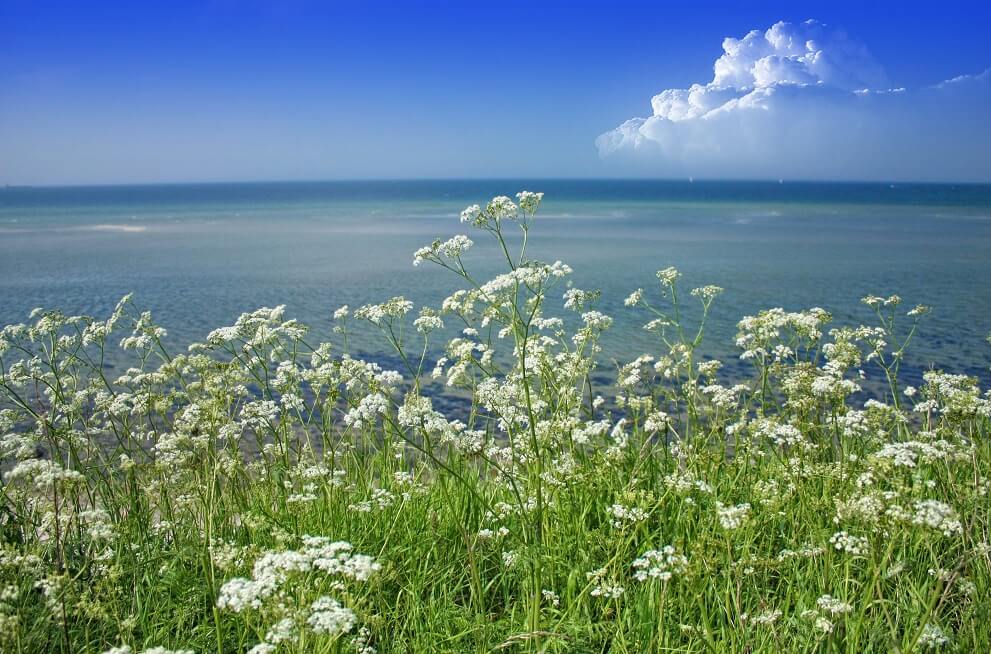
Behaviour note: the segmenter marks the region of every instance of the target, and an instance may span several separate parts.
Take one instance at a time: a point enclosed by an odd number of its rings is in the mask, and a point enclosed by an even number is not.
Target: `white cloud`
[[[741,39],[728,38],[723,41],[723,55],[715,61],[713,81],[683,89],[667,89],[651,98],[652,116],[629,120],[595,140],[601,156],[621,169],[662,175],[755,178],[890,179],[943,179],[991,181],[991,68],[978,75],[965,75],[922,89],[891,88],[882,68],[865,48],[842,33],[813,20],[799,24],[777,23],[764,32],[752,31]]]

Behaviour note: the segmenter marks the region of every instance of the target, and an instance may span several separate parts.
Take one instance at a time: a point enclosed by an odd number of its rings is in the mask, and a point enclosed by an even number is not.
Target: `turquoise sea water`
[[[331,311],[343,304],[355,306],[401,294],[417,302],[436,305],[459,285],[448,272],[412,266],[412,251],[438,237],[469,232],[477,244],[468,257],[481,271],[496,273],[497,252],[457,221],[463,206],[526,188],[547,193],[533,235],[533,256],[545,260],[561,259],[575,268],[574,285],[603,290],[601,309],[617,319],[605,342],[606,356],[624,359],[657,349],[641,327],[647,317],[622,307],[624,298],[636,287],[653,287],[655,271],[673,264],[683,271],[685,288],[712,283],[727,289],[716,303],[706,353],[734,359],[733,335],[738,318],[775,305],[791,310],[819,306],[832,310],[837,325],[869,321],[871,312],[858,301],[867,293],[902,295],[906,310],[919,302],[935,306],[908,358],[911,377],[932,365],[989,379],[991,347],[985,340],[991,330],[991,186],[617,181],[489,181],[285,183],[0,189],[0,323],[22,322],[34,306],[57,307],[67,312],[105,315],[126,292],[169,329],[171,343],[180,348],[253,308],[286,304],[288,314],[312,325],[320,337],[329,333]],[[371,355],[383,350],[379,340],[359,337],[354,347]]]

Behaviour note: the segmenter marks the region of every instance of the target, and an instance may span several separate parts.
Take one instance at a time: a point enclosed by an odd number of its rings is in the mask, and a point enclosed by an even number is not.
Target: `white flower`
[[[691,294],[694,296],[699,297],[706,303],[710,302],[713,298],[722,293],[725,290],[719,286],[708,285],[703,287],[692,289]]]
[[[632,567],[636,570],[633,577],[641,582],[656,578],[666,582],[675,574],[681,574],[687,569],[688,561],[686,557],[677,553],[673,546],[668,545],[659,550],[651,550],[647,551],[633,562]]]
[[[524,190],[516,194],[517,199],[520,207],[524,212],[530,215],[535,214],[544,195],[542,192],[532,192]]]
[[[497,223],[505,219],[510,219],[515,218],[518,211],[517,207],[508,196],[496,196],[486,205],[486,213],[490,215]]]
[[[857,556],[866,555],[869,550],[869,542],[867,538],[851,535],[845,531],[841,531],[833,534],[829,541],[837,551],[844,551],[852,555]]]
[[[608,570],[605,568],[600,568],[587,573],[586,576],[593,586],[589,594],[594,597],[602,597],[608,599],[617,599],[625,593],[625,588],[611,581],[607,581]]]
[[[481,226],[484,222],[482,215],[482,211],[479,205],[475,204],[468,207],[461,212],[460,219],[462,223],[470,223],[477,226]]]
[[[349,609],[343,606],[336,600],[324,595],[311,604],[311,612],[306,622],[315,633],[334,635],[339,635],[351,631],[357,619],[354,613]]]
[[[621,528],[627,524],[636,524],[647,519],[648,515],[646,511],[637,507],[629,507],[619,504],[612,504],[607,511],[613,518],[611,524],[617,528]]]
[[[745,614],[741,616],[741,620],[755,625],[766,626],[774,624],[777,620],[781,618],[783,614],[782,610],[775,609],[753,616],[749,616]]]
[[[924,500],[914,503],[915,512],[911,519],[912,524],[926,526],[941,532],[947,536],[962,533],[963,527],[951,506],[935,500]]]
[[[600,294],[596,291],[587,291],[576,288],[570,288],[563,293],[564,305],[565,308],[577,311],[581,311],[587,305],[596,300]]]
[[[426,334],[431,331],[441,329],[444,327],[443,321],[440,317],[432,315],[423,315],[416,319],[413,323],[418,332]]]
[[[374,423],[377,416],[386,414],[389,406],[387,397],[379,393],[363,396],[358,405],[350,410],[344,417],[345,424],[356,429],[361,429],[369,424]]]
[[[554,607],[558,607],[560,603],[560,599],[557,594],[550,590],[545,589],[541,591],[542,598],[547,601]]]
[[[827,594],[819,597],[816,602],[819,608],[833,615],[841,615],[852,611],[853,607],[851,604],[838,600]]]
[[[833,632],[834,628],[834,624],[829,620],[822,616],[818,616],[815,620],[814,625],[817,630],[821,631],[825,634],[829,634]]]
[[[642,288],[639,288],[629,295],[624,301],[625,306],[635,306],[641,303],[643,297],[644,291]]]
[[[441,261],[441,256],[451,259],[457,259],[469,249],[473,246],[473,241],[465,235],[457,235],[445,241],[435,240],[431,245],[423,247],[417,250],[414,255],[413,265],[416,266],[425,261]]]
[[[721,526],[727,530],[731,530],[739,528],[748,518],[751,507],[750,503],[744,503],[733,506],[727,506],[717,501],[716,507],[718,518]]]
[[[644,430],[647,432],[654,432],[663,431],[669,425],[670,417],[664,411],[655,411],[646,418],[644,422]]]
[[[922,647],[929,649],[934,649],[949,643],[949,638],[938,626],[927,623],[924,627],[922,632],[919,637],[918,644]]]
[[[657,278],[666,286],[672,286],[681,275],[681,274],[675,267],[668,267],[668,268],[661,270],[656,273]]]
[[[371,304],[362,306],[354,312],[355,317],[359,319],[365,319],[377,325],[387,318],[397,318],[406,315],[413,307],[413,303],[400,296],[392,298],[386,302],[381,304]]]
[[[611,325],[614,319],[597,311],[590,311],[583,314],[582,318],[588,328],[602,331],[608,329]]]

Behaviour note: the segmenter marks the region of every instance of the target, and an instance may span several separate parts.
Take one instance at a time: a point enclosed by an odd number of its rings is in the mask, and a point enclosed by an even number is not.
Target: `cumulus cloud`
[[[684,89],[667,89],[651,98],[652,116],[629,120],[595,140],[600,155],[621,170],[667,175],[750,178],[893,179],[941,179],[991,181],[991,69],[917,89],[893,88],[883,69],[864,46],[850,39],[845,33],[813,20],[798,24],[779,22],[763,32],[755,30],[740,38],[726,38],[711,81]]]

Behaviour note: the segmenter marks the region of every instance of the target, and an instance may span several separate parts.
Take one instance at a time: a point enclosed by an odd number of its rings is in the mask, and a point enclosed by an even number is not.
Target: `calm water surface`
[[[605,342],[607,356],[624,359],[656,349],[641,327],[647,318],[622,306],[623,299],[636,287],[652,287],[655,271],[673,264],[684,272],[685,288],[712,283],[727,289],[716,305],[706,353],[734,359],[735,322],[744,315],[777,305],[790,310],[819,306],[832,310],[837,325],[870,320],[862,295],[900,293],[908,308],[919,302],[935,306],[908,361],[913,378],[930,365],[980,376],[987,385],[991,362],[991,234],[991,186],[963,185],[696,183],[633,181],[491,181],[287,183],[0,189],[0,323],[21,322],[36,305],[95,315],[106,315],[122,295],[133,291],[137,305],[151,310],[179,348],[259,306],[287,305],[287,314],[312,325],[320,337],[328,334],[332,309],[344,304],[354,306],[402,294],[416,302],[436,305],[459,285],[448,272],[410,265],[413,250],[436,238],[467,232],[456,217],[464,206],[525,188],[547,193],[533,237],[533,255],[544,260],[561,259],[575,268],[574,284],[603,290],[602,310],[616,317],[616,325]],[[483,274],[497,272],[497,254],[478,233],[469,259]],[[367,355],[383,351],[379,340],[359,338],[354,345]]]

